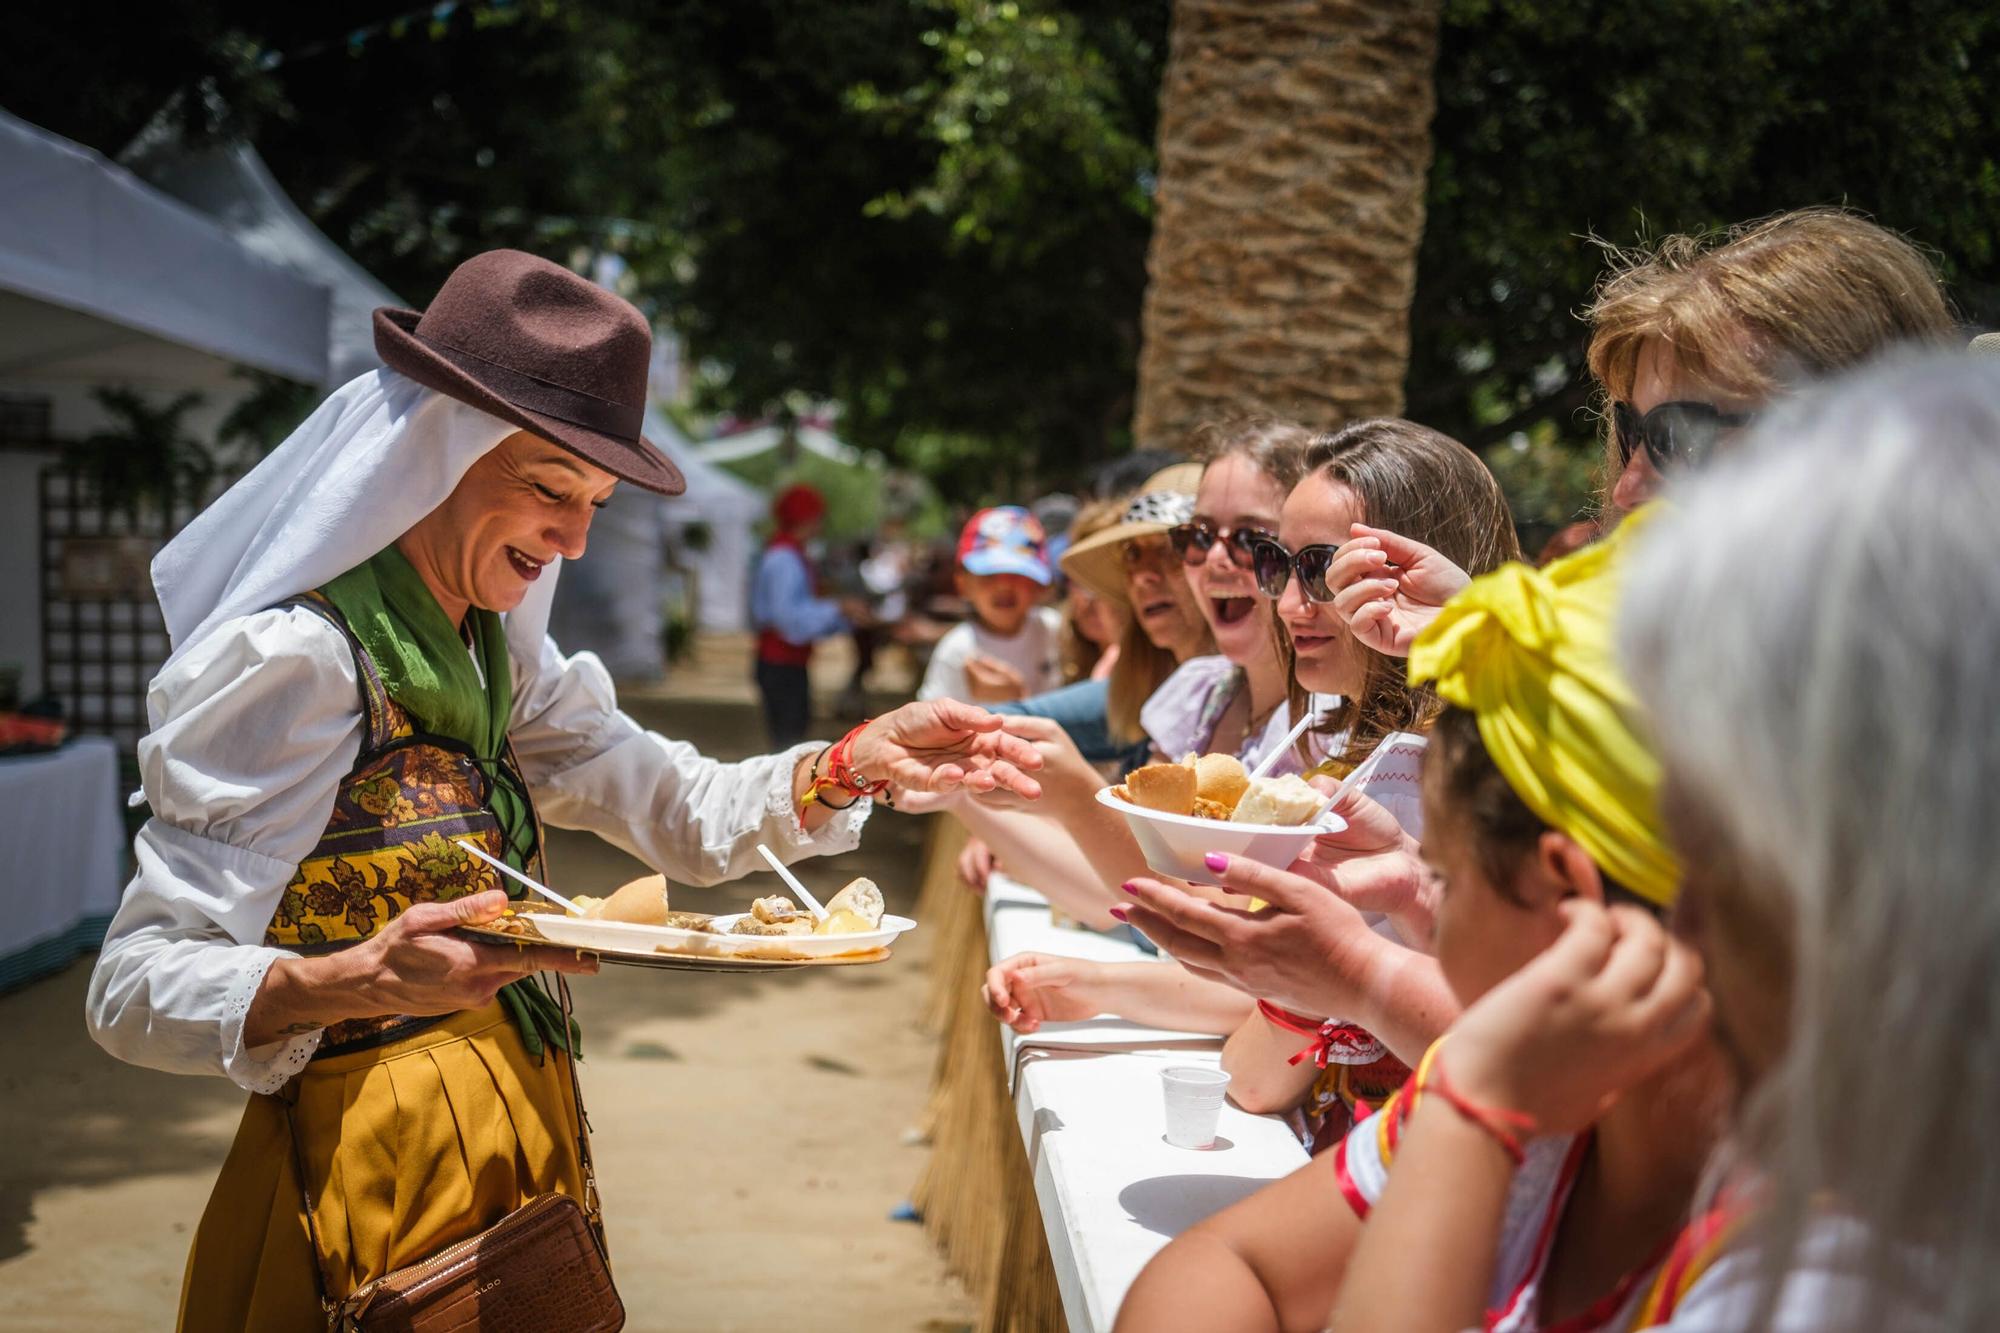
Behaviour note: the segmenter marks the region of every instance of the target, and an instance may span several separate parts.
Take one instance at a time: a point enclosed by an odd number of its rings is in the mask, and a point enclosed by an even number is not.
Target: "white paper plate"
[[[779,959],[826,958],[875,951],[889,946],[899,935],[917,926],[912,919],[886,915],[879,930],[861,933],[780,937],[716,934],[679,928],[579,918],[565,914],[536,912],[528,918],[544,939],[554,944],[582,949],[663,951],[687,956]],[[725,931],[745,914],[740,913],[714,917],[719,928]]]
[[[1281,826],[1229,822],[1152,810],[1119,799],[1110,787],[1099,788],[1096,799],[1123,815],[1154,872],[1209,886],[1220,884],[1204,863],[1205,854],[1217,852],[1283,869],[1303,855],[1318,834],[1343,831],[1347,824],[1341,816],[1328,812],[1315,825]]]

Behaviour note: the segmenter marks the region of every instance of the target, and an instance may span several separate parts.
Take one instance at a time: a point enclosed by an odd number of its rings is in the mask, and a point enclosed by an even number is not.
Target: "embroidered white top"
[[[318,1032],[251,1050],[242,1045],[243,1020],[268,968],[284,953],[260,943],[284,888],[325,829],[338,783],[358,758],[364,732],[354,658],[341,633],[312,611],[265,610],[220,626],[174,660],[152,684],[148,707],[154,728],[138,747],[143,789],[152,814],[135,841],[136,870],[92,974],[86,1017],[95,1040],[120,1059],[172,1072],[222,1073],[250,1091],[272,1092],[311,1057]],[[509,733],[541,817],[547,824],[593,831],[677,880],[701,885],[731,879],[757,867],[756,843],[767,843],[787,861],[853,848],[870,806],[865,800],[808,835],[798,828],[790,777],[804,749],[727,765],[641,727],[618,708],[610,678],[593,654],[566,656],[546,637],[536,662],[514,657],[515,699]]]
[[[1509,1191],[1483,1326],[1487,1333],[1611,1333],[1643,1328],[1688,1333],[1741,1333],[1757,1313],[1762,1275],[1761,1255],[1738,1243],[1734,1226],[1712,1224],[1728,1210],[1691,1221],[1650,1261],[1581,1313],[1552,1323],[1540,1311],[1541,1291],[1553,1243],[1587,1145],[1587,1137],[1563,1135],[1531,1140]],[[1860,1223],[1831,1213],[1811,1224],[1783,1277],[1776,1306],[1764,1328],[1772,1333],[1803,1333],[1842,1325],[1855,1311],[1867,1308],[1870,1292],[1855,1260],[1870,1238]],[[1363,1220],[1386,1190],[1411,1090],[1408,1083],[1382,1110],[1356,1124],[1335,1148],[1335,1172],[1342,1194]],[[1928,1333],[1944,1327],[1931,1311],[1901,1303],[1892,1308],[1893,1327]]]

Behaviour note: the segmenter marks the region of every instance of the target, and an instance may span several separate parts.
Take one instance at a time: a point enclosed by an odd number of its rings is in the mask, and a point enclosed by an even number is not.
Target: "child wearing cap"
[[[1006,702],[1041,693],[1060,684],[1061,614],[1041,601],[1053,578],[1043,527],[1028,511],[1015,505],[980,510],[963,528],[958,548],[957,589],[971,606],[972,618],[949,631],[938,643],[916,697],[921,700],[949,698],[978,703]]]

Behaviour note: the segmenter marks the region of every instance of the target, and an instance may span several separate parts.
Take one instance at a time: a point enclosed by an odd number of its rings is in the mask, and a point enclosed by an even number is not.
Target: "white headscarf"
[[[169,665],[227,621],[262,610],[321,585],[372,558],[442,503],[475,461],[519,428],[387,369],[365,373],[336,390],[289,438],[199,515],[156,556],[151,574],[173,647]],[[505,617],[509,647],[518,658],[538,660],[560,561],[551,561],[519,607]]]

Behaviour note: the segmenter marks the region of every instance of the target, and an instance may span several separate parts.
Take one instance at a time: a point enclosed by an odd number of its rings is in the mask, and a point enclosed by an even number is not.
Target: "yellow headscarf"
[[[1513,563],[1479,577],[1450,602],[1411,647],[1408,672],[1413,683],[1433,682],[1441,699],[1475,713],[1484,747],[1516,793],[1543,822],[1577,840],[1611,879],[1657,905],[1671,906],[1679,887],[1679,868],[1666,843],[1657,805],[1661,766],[1637,729],[1637,705],[1615,661],[1614,617],[1623,558],[1636,530],[1650,517],[1650,507],[1630,517],[1607,539],[1539,570]]]

